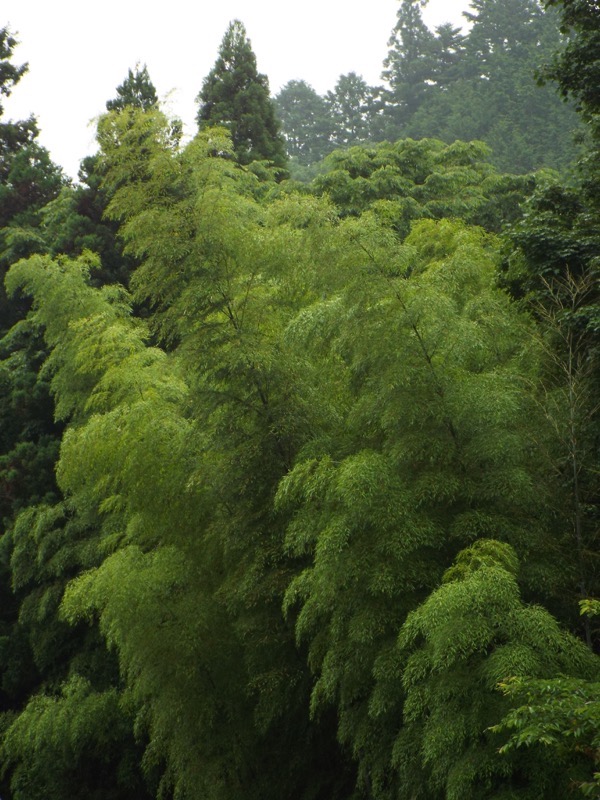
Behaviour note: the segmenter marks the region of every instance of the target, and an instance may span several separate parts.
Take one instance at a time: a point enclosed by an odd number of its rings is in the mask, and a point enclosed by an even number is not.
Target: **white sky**
[[[267,74],[273,95],[290,79],[304,79],[321,94],[333,88],[340,74],[356,71],[370,84],[379,84],[381,70],[400,0],[369,0],[366,4],[344,0],[302,0],[287,4],[282,0],[163,0],[104,0],[100,3],[83,0],[2,0],[0,8],[0,28],[7,24],[20,42],[12,57],[15,64],[29,62],[29,70],[5,104],[5,117],[22,120],[32,113],[37,117],[41,130],[40,141],[67,173],[75,178],[81,158],[95,149],[93,119],[104,111],[106,101],[114,97],[116,88],[125,79],[128,69],[144,62],[168,113],[182,117],[186,134],[195,133],[196,98],[203,80],[215,62],[220,42],[230,21],[237,18],[244,23],[258,62],[259,71]],[[469,0],[430,0],[422,15],[430,28],[447,21],[463,25],[462,12],[469,7]]]

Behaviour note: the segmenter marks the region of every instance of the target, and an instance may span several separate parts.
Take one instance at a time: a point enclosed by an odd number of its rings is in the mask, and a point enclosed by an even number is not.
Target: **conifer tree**
[[[142,108],[144,111],[157,105],[158,101],[156,90],[150,78],[146,65],[140,69],[138,64],[135,69],[135,74],[130,68],[127,77],[124,82],[117,87],[117,97],[106,102],[106,107],[108,111],[121,110],[126,107]]]
[[[223,38],[215,65],[204,80],[202,88],[197,98],[200,107],[197,116],[199,128],[221,125],[227,128],[232,138],[235,155],[239,163],[245,165],[258,160],[270,160],[278,169],[284,169],[286,164],[285,147],[276,116],[274,105],[270,98],[267,76],[258,72],[255,55],[243,24],[235,19],[229,26]]]
[[[34,118],[30,116],[29,120],[16,122],[12,121],[1,121],[0,126],[0,175],[2,186],[6,183],[11,161],[17,151],[31,143],[36,137],[38,132],[36,123]],[[11,60],[17,41],[11,34],[6,26],[0,30],[0,96],[8,97],[16,85],[27,71],[29,65],[25,64],[17,66]],[[6,216],[0,210],[0,225],[6,224]],[[0,102],[0,117],[2,117],[4,109]]]
[[[435,35],[427,28],[421,13],[428,0],[402,0],[397,16],[397,20],[388,43],[389,50],[382,75],[389,85],[387,114],[392,118],[396,139],[402,128],[423,102],[429,88],[427,82],[431,78],[433,70],[433,57],[435,49]]]

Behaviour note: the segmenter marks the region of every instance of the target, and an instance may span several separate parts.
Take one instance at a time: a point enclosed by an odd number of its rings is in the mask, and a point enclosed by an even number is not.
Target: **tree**
[[[544,424],[527,390],[527,380],[535,373],[538,355],[532,347],[526,354],[521,345],[533,328],[495,285],[498,254],[494,238],[457,221],[419,220],[403,243],[370,212],[343,221],[342,228],[353,247],[346,255],[338,293],[307,309],[289,329],[299,352],[313,354],[319,365],[320,404],[331,409],[322,423],[279,485],[277,499],[290,516],[286,546],[305,565],[286,592],[286,608],[307,651],[316,680],[310,708],[315,716],[332,706],[337,709],[339,738],[357,760],[363,793],[378,798],[414,797],[435,798],[443,796],[438,787],[427,787],[419,742],[395,743],[405,711],[401,664],[393,647],[408,614],[433,593],[456,554],[474,540],[495,537],[511,544],[518,554],[530,554],[520,576],[524,586],[535,584],[540,597],[560,586],[560,571],[552,564],[556,543],[549,540],[540,492],[544,491],[532,452],[530,434]],[[394,681],[395,700],[378,694],[378,679]],[[464,686],[464,714],[470,713],[468,681]],[[540,570],[545,582],[535,579],[530,569]],[[487,696],[494,697],[493,680],[487,687]],[[490,716],[488,725],[500,720],[500,713]],[[416,726],[427,723],[427,710]],[[474,724],[474,740],[482,733]]]
[[[158,98],[155,87],[151,81],[146,65],[140,69],[138,64],[135,69],[135,74],[130,68],[127,77],[123,83],[117,87],[117,98],[107,101],[106,106],[108,111],[121,110],[126,107],[140,108],[146,110],[156,106],[158,102]]]
[[[47,394],[47,382],[37,374],[43,358],[43,348],[35,332],[22,320],[28,304],[7,297],[4,288],[4,276],[11,261],[35,251],[40,245],[38,229],[42,207],[54,198],[65,184],[62,172],[51,162],[48,152],[35,141],[38,133],[36,120],[32,117],[25,121],[0,121],[0,428],[0,525],[7,526],[14,512],[35,498],[40,499],[53,493],[55,488],[52,466],[57,451],[56,428],[52,419],[52,405]],[[16,66],[11,62],[13,50],[17,42],[4,27],[0,32],[0,95],[8,96],[27,69],[26,65]],[[9,333],[10,328],[18,321],[21,325]]]
[[[402,133],[405,125],[410,118],[422,104],[429,89],[428,81],[432,78],[434,68],[433,63],[433,56],[435,49],[435,37],[425,24],[422,18],[421,11],[428,0],[402,0],[397,16],[397,21],[388,43],[389,51],[384,63],[384,69],[382,76],[388,83],[390,87],[386,112],[392,119],[396,139]]]
[[[129,796],[148,800],[140,768],[141,749],[133,740],[131,715],[121,707],[121,690],[114,656],[110,655],[97,631],[73,628],[58,618],[58,607],[66,584],[75,571],[96,566],[100,560],[93,541],[101,526],[88,515],[84,523],[61,498],[55,471],[64,420],[56,420],[54,404],[49,392],[49,371],[43,368],[49,351],[30,315],[16,324],[0,342],[0,509],[4,531],[0,544],[0,562],[2,571],[3,613],[0,625],[2,644],[0,659],[0,709],[4,712],[2,750],[3,776],[0,790],[15,798],[90,797],[97,791],[104,797]],[[96,250],[103,261],[96,260],[92,281],[97,284],[128,279],[133,262],[116,242],[116,225],[101,219],[109,198],[100,185],[104,169],[98,156],[91,156],[82,165],[80,186],[64,186],[59,194],[41,207],[18,216],[5,231],[7,244],[6,260],[18,260],[18,246],[25,252],[78,255],[85,250]],[[75,710],[84,708],[90,725],[84,733],[83,718]],[[54,735],[61,737],[62,747],[56,747]],[[127,104],[118,112],[126,115]],[[11,586],[9,599],[3,596]]]
[[[27,255],[31,252],[27,238],[21,243],[20,229],[35,226],[37,220],[36,213],[43,205],[56,196],[65,182],[61,170],[53,164],[47,151],[37,143],[38,129],[36,121],[33,116],[24,121],[0,120],[0,277],[0,333],[7,330],[16,318],[14,307],[10,308],[5,299],[3,284],[3,278],[7,267],[14,258]],[[27,65],[16,66],[10,62],[17,42],[6,27],[0,31],[0,96],[10,96],[13,89],[27,70]],[[0,103],[0,119],[4,109]]]
[[[207,77],[197,98],[199,105],[197,120],[200,129],[220,124],[226,127],[232,138],[235,155],[240,164],[247,165],[254,161],[265,160],[272,162],[278,170],[285,170],[286,161],[284,140],[281,136],[274,106],[269,95],[268,78],[257,71],[256,59],[244,26],[240,21],[234,20],[229,26],[222,40],[217,61]]]
[[[493,728],[496,732],[509,733],[510,737],[500,750],[501,754],[512,754],[519,748],[549,751],[551,758],[561,765],[563,773],[577,786],[585,797],[597,798],[600,793],[600,682],[573,678],[540,679],[515,677],[500,682],[499,686],[513,706],[500,723]]]
[[[553,63],[545,68],[541,74],[541,78],[554,80],[558,82],[561,94],[565,97],[574,97],[587,123],[592,123],[599,107],[598,94],[593,88],[598,85],[599,73],[597,54],[600,35],[598,25],[600,14],[597,4],[588,0],[544,0],[544,5],[548,8],[556,7],[561,15],[561,26],[564,33],[571,35],[567,44],[562,52],[556,54]]]
[[[460,65],[465,53],[465,36],[460,29],[447,22],[436,28],[436,34],[433,67],[429,80],[432,86],[442,91],[446,91],[460,78]]]
[[[340,787],[352,782],[352,768],[338,750],[332,719],[313,727],[305,714],[311,678],[294,645],[292,628],[281,617],[281,600],[289,571],[271,504],[275,486],[303,435],[307,410],[292,391],[295,365],[278,356],[286,320],[312,295],[307,286],[316,274],[311,256],[334,229],[330,207],[311,197],[283,200],[268,210],[252,198],[258,179],[227,157],[233,150],[222,129],[204,131],[181,152],[171,148],[166,118],[155,112],[108,116],[99,131],[110,166],[106,186],[115,188],[110,212],[122,220],[121,230],[128,245],[144,258],[133,282],[135,293],[157,311],[151,322],[157,336],[180,345],[170,354],[146,346],[147,326],[132,318],[121,291],[93,291],[86,283],[91,261],[37,257],[13,267],[11,284],[35,295],[35,321],[45,329],[58,414],[71,420],[58,473],[73,519],[92,524],[87,554],[98,555],[95,543],[106,542],[103,556],[66,593],[63,612],[78,629],[91,620],[117,652],[137,730],[148,739],[144,764],[157,767],[164,791],[193,797],[200,791],[212,798],[264,797],[276,788],[281,796],[317,797],[348,796]],[[39,718],[42,758],[57,751],[53,765],[65,765],[59,743],[69,739],[68,714],[75,706],[71,683],[64,680],[55,705],[33,697],[7,733],[12,778],[30,774],[36,757],[24,747]],[[32,528],[23,522],[19,540]],[[76,542],[67,534],[67,552]]]
[[[343,215],[359,215],[369,208],[393,225],[400,235],[407,236],[412,221],[419,218],[441,218],[452,216],[497,232],[508,222],[515,222],[520,216],[520,202],[532,192],[536,181],[534,176],[509,176],[499,174],[489,163],[489,149],[481,142],[456,142],[450,145],[434,139],[413,140],[407,139],[333,152],[325,160],[322,173],[313,181],[313,190],[318,194],[327,194]]]
[[[580,166],[581,183],[584,188],[589,203],[597,210],[600,205],[600,191],[598,187],[598,174],[600,174],[600,124],[597,119],[600,106],[595,88],[598,76],[598,50],[600,46],[600,36],[598,28],[599,12],[596,4],[587,0],[546,0],[545,5],[548,9],[556,9],[560,16],[562,32],[568,37],[566,46],[559,52],[555,53],[553,61],[540,72],[540,81],[556,81],[561,95],[565,99],[574,100],[583,121],[590,140]]]
[[[32,208],[38,208],[57,193],[63,180],[60,170],[52,163],[46,150],[35,141],[39,133],[36,121],[33,116],[23,121],[0,121],[0,228],[4,228],[12,219]],[[6,27],[0,30],[0,96],[8,97],[28,68],[27,64],[16,66],[11,63],[13,51],[18,43]],[[0,119],[4,110],[0,103]]]
[[[105,212],[110,200],[110,195],[103,183],[108,167],[104,155],[101,151],[82,160],[79,172],[79,184],[65,191],[54,201],[44,208],[42,215],[42,232],[47,242],[47,252],[54,256],[61,254],[76,256],[88,250],[100,256],[102,266],[92,278],[93,282],[98,285],[117,282],[127,286],[137,261],[123,252],[123,246],[117,235],[118,224],[106,218]],[[127,78],[116,89],[117,96],[105,102],[109,113],[123,113],[133,118],[137,114],[158,110],[158,97],[145,65],[141,69],[137,65],[134,72],[129,69]],[[174,120],[172,126],[173,141],[178,142],[181,131],[179,120]]]
[[[465,15],[472,26],[466,34],[448,25],[438,27],[434,33],[428,30],[421,17],[421,3],[404,0],[398,14],[398,20],[384,74],[390,85],[387,113],[395,136],[438,137],[449,143],[457,140],[483,140],[491,147],[493,163],[504,171],[521,173],[547,166],[563,170],[574,162],[572,134],[578,125],[572,108],[560,103],[549,87],[540,89],[536,82],[536,73],[561,45],[557,14],[543,11],[539,0],[474,0]]]
[[[501,718],[509,705],[495,687],[509,675],[517,673],[547,680],[561,673],[583,678],[597,676],[598,660],[577,638],[560,629],[555,619],[543,608],[522,602],[517,581],[519,562],[510,545],[483,538],[457,555],[454,565],[445,574],[440,585],[419,608],[409,614],[401,630],[395,650],[380,661],[377,671],[381,681],[376,704],[386,716],[391,713],[393,686],[402,698],[405,723],[395,742],[395,751],[406,750],[421,761],[420,770],[407,758],[398,758],[402,776],[409,785],[421,779],[431,787],[432,795],[457,800],[485,797],[505,797],[567,797],[573,776],[569,765],[543,747],[535,747],[527,754],[504,747],[504,758],[497,755],[507,736],[498,736],[501,728],[492,724]]]
[[[367,85],[363,78],[353,72],[346,74],[340,76],[333,91],[328,92],[326,98],[332,125],[332,142],[335,147],[341,148],[377,140],[382,138],[381,133],[376,130],[381,106],[378,89]]]
[[[332,131],[332,122],[327,102],[305,81],[292,80],[287,83],[274,98],[277,113],[279,117],[288,155],[302,165],[307,166],[320,160],[335,147],[331,141]]]
[[[509,699],[513,706],[500,723],[492,728],[496,732],[509,733],[510,737],[501,749],[500,753],[509,753],[519,748],[541,747],[551,752],[569,773],[571,779],[586,797],[598,797],[600,789],[600,686],[597,665],[592,680],[564,676],[556,678],[543,680],[527,677],[513,677],[499,682],[499,688]],[[597,617],[600,612],[600,600],[587,599],[579,604],[582,615]]]
[[[31,144],[37,135],[38,131],[34,118],[30,116],[29,120],[18,122],[0,122],[0,175],[4,186],[10,167],[11,160],[19,149]],[[27,64],[16,66],[11,61],[14,49],[18,42],[11,34],[7,27],[0,29],[0,96],[8,97],[16,85],[29,68]],[[2,224],[6,224],[6,217],[4,213],[0,218]],[[3,114],[4,110],[0,103],[0,118]]]

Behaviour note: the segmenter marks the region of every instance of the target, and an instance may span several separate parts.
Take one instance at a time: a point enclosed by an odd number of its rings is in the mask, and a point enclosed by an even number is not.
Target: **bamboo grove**
[[[88,162],[89,188],[64,187],[3,229],[7,320],[1,345],[2,491],[0,662],[0,787],[10,800],[265,800],[543,800],[600,796],[600,676],[598,654],[598,330],[598,140],[596,95],[574,81],[600,33],[595,4],[566,0],[558,5],[571,42],[554,69],[565,93],[578,100],[589,139],[577,183],[545,170],[520,176],[496,171],[482,142],[403,139],[334,151],[311,184],[282,179],[280,163],[240,163],[228,129],[207,124],[188,143],[155,103],[117,103],[98,121],[98,155]],[[103,214],[84,216],[94,200]]]

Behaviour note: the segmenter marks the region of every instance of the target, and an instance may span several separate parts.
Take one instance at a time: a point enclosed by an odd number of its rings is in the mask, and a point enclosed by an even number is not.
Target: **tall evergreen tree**
[[[127,79],[117,87],[117,97],[106,102],[106,107],[108,111],[121,110],[126,107],[142,108],[144,111],[157,105],[158,101],[156,90],[150,78],[145,63],[141,69],[136,64],[135,73],[129,68]]]
[[[0,533],[4,530],[15,511],[52,493],[55,487],[53,466],[58,444],[45,380],[38,375],[38,368],[43,358],[40,339],[22,321],[28,305],[19,300],[6,298],[4,277],[10,262],[35,250],[42,206],[55,197],[65,182],[60,169],[53,164],[47,151],[37,143],[38,130],[35,117],[21,121],[1,120],[3,109],[0,103],[0,448]],[[13,51],[17,43],[6,27],[0,30],[0,95],[9,96],[27,69],[27,65],[15,66],[12,62]],[[19,321],[20,327],[9,333],[12,326]]]
[[[23,148],[32,143],[39,132],[34,118],[30,116],[29,120],[16,122],[1,120],[0,125],[0,183],[4,189],[7,182],[12,160],[19,149]],[[6,26],[0,30],[0,97],[9,97],[16,85],[27,71],[29,65],[23,64],[18,66],[12,63],[13,50],[18,43]],[[10,209],[3,210],[0,204],[0,226],[5,224],[10,213]],[[3,115],[4,109],[0,102],[0,119]]]
[[[597,599],[600,589],[600,572],[597,559],[600,534],[600,475],[598,467],[600,372],[600,224],[600,143],[598,82],[600,35],[600,8],[590,0],[546,0],[545,6],[559,11],[562,31],[569,36],[567,45],[542,72],[542,79],[557,81],[561,96],[575,100],[588,134],[587,146],[579,165],[579,186],[549,185],[534,196],[525,219],[510,233],[516,248],[509,261],[508,274],[512,291],[526,301],[537,316],[546,343],[548,362],[543,389],[546,410],[556,429],[555,449],[551,453],[556,472],[555,503],[557,517],[564,530],[564,564],[571,564],[570,605],[578,598],[583,622],[579,627],[583,638],[598,653],[600,634],[597,619],[600,609]],[[578,680],[562,675],[546,681],[517,676],[501,685],[514,707],[497,728],[512,735],[504,750],[510,753],[518,748],[534,751],[542,746],[564,764],[563,769],[584,797],[600,797],[600,685],[597,667],[595,680]]]
[[[600,418],[597,400],[600,393],[600,192],[600,140],[597,120],[598,102],[596,89],[597,45],[600,41],[596,27],[599,16],[594,4],[565,2],[562,20],[564,30],[570,33],[568,45],[544,72],[546,79],[557,79],[560,92],[578,102],[588,135],[587,148],[578,166],[578,185],[564,185],[557,181],[544,184],[530,199],[525,217],[508,231],[514,248],[508,259],[504,279],[511,292],[530,306],[546,336],[548,362],[544,383],[547,414],[554,421],[557,437],[551,456],[556,469],[556,513],[566,534],[565,545],[577,562],[573,572],[578,576],[571,586],[572,600],[596,596],[600,590],[600,572],[595,555],[600,535],[600,483],[598,469],[598,442],[600,438]],[[587,618],[581,628],[588,643],[598,646]]]
[[[388,104],[387,112],[394,126],[395,138],[399,136],[402,128],[423,102],[428,91],[428,84],[433,72],[433,58],[435,47],[435,37],[425,24],[421,12],[428,0],[402,0],[397,16],[397,20],[388,43],[389,51],[384,63],[384,70],[381,76],[389,83]]]
[[[590,0],[544,0],[544,5],[548,8],[558,8],[561,14],[561,24],[563,32],[570,35],[569,41],[563,51],[555,56],[554,63],[544,71],[545,77],[557,80],[563,97],[574,97],[588,124],[593,121],[593,117],[600,110],[600,100],[597,88],[600,82],[600,61],[597,56],[600,45],[600,10],[597,3]]]
[[[286,163],[285,147],[273,103],[270,98],[267,76],[258,72],[256,58],[244,26],[239,20],[234,20],[229,26],[223,38],[215,65],[205,79],[197,100],[200,106],[196,117],[200,128],[221,125],[227,128],[233,141],[235,155],[240,164],[247,165],[254,161],[265,160],[272,162],[278,169],[285,169]]]

